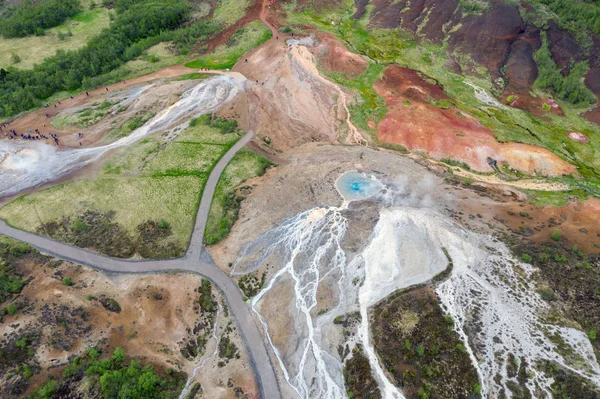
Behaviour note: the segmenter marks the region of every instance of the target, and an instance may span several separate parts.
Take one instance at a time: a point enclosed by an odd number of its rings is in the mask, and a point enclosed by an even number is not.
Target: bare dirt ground
[[[19,272],[32,276],[32,280],[12,302],[26,304],[15,316],[4,316],[4,323],[0,325],[0,332],[6,339],[24,334],[40,334],[34,358],[42,369],[30,381],[28,392],[46,380],[49,375],[60,376],[70,356],[84,352],[89,347],[98,346],[106,353],[111,353],[117,347],[122,347],[127,354],[162,371],[172,368],[192,375],[193,369],[214,353],[216,345],[211,328],[207,335],[208,341],[204,354],[195,359],[184,358],[181,351],[195,335],[203,310],[198,307],[198,288],[201,284],[200,277],[183,274],[137,276],[131,275],[105,274],[66,262],[51,261],[41,264],[33,260],[28,260],[19,266]],[[227,334],[238,349],[239,357],[217,366],[222,360],[218,353],[198,372],[198,378],[206,398],[236,398],[235,389],[241,387],[248,398],[259,396],[248,354],[235,327],[232,333]],[[229,314],[221,311],[218,322],[217,336],[222,337],[228,324],[235,323]],[[120,312],[110,312],[100,303],[103,298],[115,299],[121,307]],[[68,287],[61,282],[64,277],[70,277],[74,285]],[[10,384],[5,380],[0,380],[0,387],[5,388]],[[213,289],[213,294],[216,299],[219,294]]]
[[[453,107],[442,109],[431,104],[430,100],[448,100],[441,88],[427,82],[414,71],[392,65],[385,71],[383,77],[374,86],[379,94],[385,97],[389,111],[378,127],[378,139],[383,142],[402,145],[411,151],[422,151],[435,159],[449,158],[467,163],[472,168],[479,171],[493,171],[488,162],[488,158],[507,163],[512,167],[529,174],[537,174],[554,176],[574,172],[574,167],[544,148],[535,146],[516,143],[499,143],[494,137],[493,132],[480,124],[477,120]]]

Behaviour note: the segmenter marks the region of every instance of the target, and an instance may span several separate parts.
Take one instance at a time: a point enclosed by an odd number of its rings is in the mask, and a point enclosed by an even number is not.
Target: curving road
[[[266,349],[265,343],[237,286],[214,262],[209,253],[203,250],[203,236],[208,215],[215,189],[221,174],[234,155],[252,139],[254,133],[250,131],[234,144],[219,161],[213,169],[204,188],[188,250],[183,258],[170,260],[132,261],[107,257],[87,250],[75,247],[44,237],[10,227],[0,219],[0,234],[28,243],[43,252],[56,257],[104,271],[123,273],[147,273],[179,270],[199,274],[211,280],[225,295],[229,308],[237,320],[238,327],[247,345],[263,398],[268,399],[277,399],[281,397],[275,372]]]

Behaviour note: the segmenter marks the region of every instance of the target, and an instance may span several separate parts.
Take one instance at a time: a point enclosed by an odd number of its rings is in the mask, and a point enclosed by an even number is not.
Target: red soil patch
[[[236,31],[252,21],[259,19],[263,6],[263,0],[254,0],[251,6],[247,9],[246,14],[232,25],[221,31],[213,37],[205,41],[198,43],[190,53],[191,54],[197,54],[202,48],[203,50],[201,54],[211,53],[219,46],[226,43]],[[194,60],[193,56],[190,60]]]
[[[345,46],[339,42],[332,36],[328,34],[320,34],[318,37],[319,43],[316,47],[311,48],[311,52],[315,55],[320,64],[329,72],[341,73],[348,78],[355,78],[365,72],[368,64],[362,57],[347,50]]]
[[[378,138],[381,142],[402,145],[411,151],[423,151],[435,159],[450,158],[464,162],[474,169],[480,171],[490,171],[494,170],[488,165],[488,158],[501,162],[506,162],[512,167],[529,174],[558,175],[574,172],[574,167],[547,150],[536,146],[514,143],[503,144],[496,141],[492,131],[483,126],[475,119],[454,108],[441,109],[429,103],[430,99],[438,100],[447,98],[441,88],[426,81],[414,71],[396,66],[392,66],[385,71],[383,77],[374,86],[377,92],[386,99],[386,105],[389,111],[378,127]],[[404,103],[409,100],[410,106]]]

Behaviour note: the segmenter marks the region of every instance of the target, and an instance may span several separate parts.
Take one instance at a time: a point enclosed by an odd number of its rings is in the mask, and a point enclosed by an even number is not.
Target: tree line
[[[559,98],[572,104],[579,106],[588,106],[595,103],[596,98],[589,88],[584,84],[583,80],[589,69],[589,65],[585,62],[576,63],[571,69],[568,76],[563,76],[559,68],[553,60],[549,49],[545,32],[541,32],[543,41],[541,48],[535,53],[535,60],[538,66],[538,77],[535,83],[536,86],[542,89],[551,90]]]
[[[45,29],[57,26],[80,11],[80,7],[79,0],[52,0],[41,2],[37,2],[33,0],[26,0],[15,6],[8,7],[0,21],[0,34],[6,38],[12,38],[29,36],[34,35],[43,35]]]
[[[537,0],[537,2],[547,5],[549,9],[555,13],[561,19],[561,23],[568,26],[570,31],[590,31],[600,36],[600,0],[586,0],[582,1],[568,0]]]
[[[171,41],[179,48],[185,51],[200,38],[206,38],[219,28],[207,20],[202,20],[184,28],[177,30],[189,17],[191,7],[183,0],[117,0],[115,6],[116,16],[109,28],[104,30],[97,36],[89,40],[86,46],[78,50],[70,51],[57,51],[56,55],[47,58],[30,70],[25,71],[12,68],[0,71],[0,117],[12,115],[41,105],[43,100],[60,91],[75,91],[89,85],[95,77],[99,77],[114,70],[126,62],[139,56],[146,48],[165,40]]]

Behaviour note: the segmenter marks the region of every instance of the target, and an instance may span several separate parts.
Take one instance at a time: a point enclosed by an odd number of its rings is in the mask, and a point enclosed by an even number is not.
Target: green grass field
[[[6,39],[0,36],[0,68],[6,68],[12,66],[21,69],[31,69],[36,63],[40,63],[45,58],[54,55],[57,50],[73,50],[84,46],[90,38],[99,34],[101,30],[109,26],[109,12],[105,7],[92,10],[85,9],[73,18],[60,26],[46,30],[45,35],[40,37],[32,36],[22,38]],[[14,65],[12,58],[14,53],[22,60]],[[64,35],[63,40],[59,39],[59,32]],[[70,29],[72,36],[67,35]]]
[[[250,0],[221,0],[218,6],[213,15],[213,20],[221,25],[225,27],[230,26],[243,17],[250,4]]]
[[[256,153],[246,149],[241,149],[228,165],[221,176],[214,195],[207,222],[204,238],[205,243],[209,245],[215,244],[227,236],[231,228],[237,219],[239,210],[240,204],[244,197],[237,193],[237,189],[247,180],[263,174],[269,166],[273,165],[269,160]]]
[[[195,60],[185,64],[188,68],[198,68],[221,69],[231,68],[244,54],[268,40],[271,36],[270,30],[263,24],[259,21],[253,21],[235,32],[230,39],[227,44],[217,47],[214,52],[200,57]]]
[[[149,220],[164,221],[171,226],[172,234],[167,240],[182,248],[187,248],[201,194],[208,175],[218,160],[240,136],[236,133],[223,135],[216,129],[201,124],[185,130],[177,140],[166,144],[157,136],[151,136],[129,147],[119,150],[106,161],[102,170],[96,178],[73,181],[18,198],[0,209],[0,218],[4,219],[11,225],[27,231],[38,231],[42,223],[57,221],[64,217],[76,218],[88,210],[104,213],[115,212],[114,220],[127,232],[135,238],[139,225]]]

